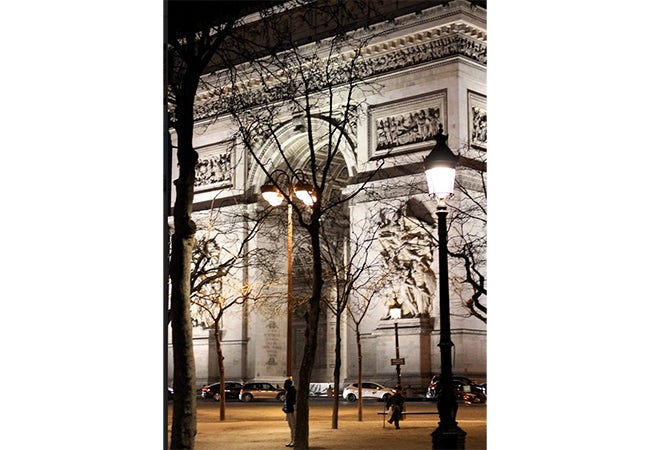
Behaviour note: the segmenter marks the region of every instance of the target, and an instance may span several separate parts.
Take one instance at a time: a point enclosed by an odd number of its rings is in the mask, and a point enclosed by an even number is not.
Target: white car
[[[384,401],[393,394],[395,390],[376,383],[368,382],[362,382],[362,398],[372,398],[384,400]],[[359,396],[358,391],[358,383],[352,383],[344,388],[342,395],[343,398],[350,402],[353,402],[357,400]]]

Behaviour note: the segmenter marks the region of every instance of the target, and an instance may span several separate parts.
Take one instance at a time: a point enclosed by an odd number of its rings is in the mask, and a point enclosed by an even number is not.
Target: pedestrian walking
[[[399,423],[403,411],[405,406],[405,399],[402,393],[402,387],[398,384],[395,389],[395,393],[389,397],[386,403],[386,407],[388,410],[388,417],[389,415],[388,423],[394,423],[396,429],[400,429]]]
[[[285,396],[285,400],[283,404],[282,409],[286,416],[285,420],[287,421],[290,429],[291,441],[285,445],[287,447],[294,447],[295,443],[296,414],[295,412],[296,394],[296,390],[291,379],[289,378],[284,381]]]

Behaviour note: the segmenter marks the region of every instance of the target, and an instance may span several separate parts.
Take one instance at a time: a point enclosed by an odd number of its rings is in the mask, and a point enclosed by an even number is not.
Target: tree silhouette
[[[364,219],[351,227],[347,215],[339,211],[339,218],[327,222],[322,226],[323,244],[322,255],[326,270],[324,272],[325,282],[334,286],[332,298],[326,298],[325,303],[335,317],[335,360],[333,377],[334,385],[334,396],[332,416],[332,428],[337,430],[340,393],[341,345],[342,317],[347,312],[350,300],[357,293],[367,299],[371,299],[374,293],[382,291],[383,285],[382,281],[386,279],[385,275],[377,279],[375,273],[382,265],[381,256],[372,253],[370,249],[376,242],[378,238],[378,229],[373,222]],[[359,406],[362,407],[362,393],[360,388],[359,393]]]
[[[166,1],[165,69],[167,129],[175,131],[177,144],[176,148],[179,176],[174,182],[176,193],[173,210],[174,231],[171,237],[171,255],[169,265],[169,274],[171,283],[170,302],[170,318],[172,330],[173,360],[173,385],[174,391],[172,428],[170,445],[172,449],[193,449],[196,432],[195,364],[192,344],[192,326],[190,312],[190,269],[195,237],[196,226],[191,219],[194,193],[195,169],[198,155],[193,146],[195,96],[200,78],[217,50],[229,34],[246,6],[245,2],[196,2]],[[167,142],[166,153],[171,153],[171,135]],[[167,198],[172,197],[168,186]],[[171,162],[171,157],[167,155],[166,160]],[[172,171],[167,167],[168,174]]]
[[[225,111],[230,115],[238,131],[237,138],[263,176],[292,207],[299,225],[309,234],[312,271],[311,293],[306,305],[305,322],[305,346],[299,371],[297,402],[296,448],[308,449],[309,411],[309,386],[315,361],[324,282],[321,225],[330,219],[335,209],[355,196],[375,172],[370,173],[357,190],[343,193],[341,187],[345,177],[346,157],[352,157],[359,100],[378,88],[365,79],[363,50],[373,36],[368,30],[348,31],[355,26],[349,19],[358,17],[357,2],[301,2],[302,9],[290,11],[278,9],[264,18],[260,34],[265,36],[264,43],[242,37],[240,44],[221,56],[231,62],[231,71],[215,73],[212,78],[206,80],[206,88],[220,93],[209,106],[214,111]],[[303,46],[293,30],[311,30],[327,21],[330,33],[315,45]],[[296,201],[293,195],[294,181],[310,185],[313,203],[309,205]],[[297,134],[299,147],[284,146],[288,134]],[[278,169],[286,175],[283,180],[277,179]]]
[[[263,211],[260,217],[254,218],[239,214],[226,214],[223,209],[216,210],[212,207],[206,224],[197,231],[197,243],[193,252],[191,273],[190,277],[191,289],[192,318],[212,329],[214,333],[220,380],[220,420],[225,420],[226,416],[225,382],[226,378],[223,352],[221,343],[222,335],[221,323],[224,313],[234,306],[269,299],[267,288],[276,281],[273,262],[275,258],[273,252],[263,248],[250,248],[248,244],[257,234],[268,211]],[[244,269],[257,268],[257,275],[254,282],[242,281],[241,273]]]

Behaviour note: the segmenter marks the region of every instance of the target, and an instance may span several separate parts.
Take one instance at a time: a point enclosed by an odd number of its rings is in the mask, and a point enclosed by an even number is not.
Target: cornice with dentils
[[[373,43],[363,50],[366,74],[368,78],[407,68],[421,64],[456,56],[461,56],[483,66],[487,66],[487,37],[486,32],[464,21],[458,21],[396,37],[380,42]],[[222,99],[232,91],[229,86],[218,86],[215,79],[206,79],[207,83],[216,87],[197,94],[195,108],[195,119],[199,120],[214,116],[224,112],[212,99]],[[246,93],[253,100],[272,103],[274,99],[269,97],[269,93],[264,91],[252,79],[238,85],[238,91]],[[249,106],[258,106],[252,100]],[[344,52],[341,57],[344,61],[346,57]]]

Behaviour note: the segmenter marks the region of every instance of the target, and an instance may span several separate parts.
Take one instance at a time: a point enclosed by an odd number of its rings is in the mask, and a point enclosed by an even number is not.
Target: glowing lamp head
[[[297,197],[304,203],[309,206],[313,205],[316,199],[316,197],[310,185],[301,183],[297,183],[295,187],[294,191]]]
[[[401,318],[401,305],[398,303],[396,298],[394,298],[390,306],[389,307],[389,312],[391,319],[392,319],[396,320]]]
[[[442,125],[440,124],[439,129],[436,135],[436,144],[429,155],[424,159],[425,172],[427,179],[429,195],[437,197],[442,200],[449,196],[453,195],[455,178],[455,169],[459,159],[448,147],[446,142],[448,137],[442,133]]]
[[[276,206],[280,205],[283,201],[283,196],[275,186],[266,184],[261,187],[261,194],[264,199],[272,206]]]

